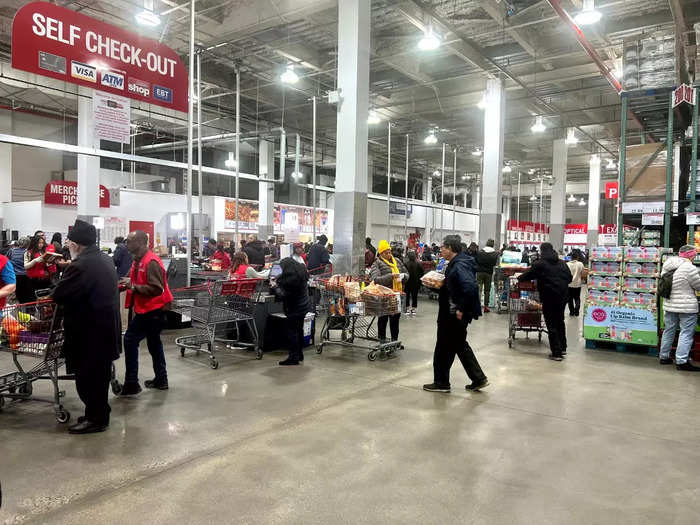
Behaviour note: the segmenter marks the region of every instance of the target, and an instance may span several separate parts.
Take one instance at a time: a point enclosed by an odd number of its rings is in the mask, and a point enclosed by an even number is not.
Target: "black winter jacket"
[[[534,262],[532,267],[522,274],[519,278],[520,281],[527,281],[536,280],[539,293],[542,304],[557,305],[562,305],[566,303],[568,299],[568,286],[572,279],[572,275],[566,263],[558,258],[557,254],[553,254],[539,259]]]
[[[329,264],[330,260],[329,255],[327,248],[319,243],[315,243],[317,244],[312,245],[309,251],[307,262],[307,267],[311,270],[317,270],[323,265]]]
[[[422,265],[418,261],[414,262],[408,261],[405,263],[409,276],[409,277],[405,285],[405,291],[419,291],[421,284],[420,278],[424,275],[424,271]]]
[[[477,272],[484,273],[493,274],[493,268],[497,265],[499,256],[497,252],[492,248],[488,250],[485,248],[478,252],[476,257],[477,267]]]
[[[250,265],[261,266],[265,266],[265,247],[263,241],[258,240],[247,243],[243,251],[247,254],[248,258],[248,262]]]
[[[302,284],[297,281],[296,276],[292,276],[282,273],[277,280],[277,287],[270,288],[283,303],[284,311],[288,317],[303,317],[310,309],[310,304],[308,290],[308,274],[305,267],[304,272],[307,278]]]
[[[463,253],[459,253],[450,261],[445,272],[445,282],[439,292],[439,304],[438,321],[444,321],[454,317],[457,309],[463,313],[462,323],[467,324],[481,316],[481,307],[478,287],[475,277],[475,268],[473,258]]]

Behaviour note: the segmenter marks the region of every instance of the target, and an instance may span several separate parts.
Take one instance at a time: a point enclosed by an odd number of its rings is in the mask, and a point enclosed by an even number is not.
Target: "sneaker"
[[[446,386],[437,384],[435,383],[430,383],[432,384],[427,384],[423,385],[423,390],[430,392],[432,392],[449,393],[451,389],[450,386]]]
[[[280,367],[281,366],[291,366],[298,365],[301,363],[297,360],[293,360],[288,358],[288,359],[279,362]]]
[[[129,397],[138,395],[142,390],[138,382],[134,383],[125,383],[122,387],[119,397]]]
[[[697,367],[693,365],[689,362],[684,362],[686,363],[677,364],[676,367],[677,370],[683,371],[700,372],[700,368]]]
[[[466,390],[471,391],[479,391],[483,388],[489,386],[489,382],[487,378],[486,378],[481,381],[477,382],[473,382],[470,384],[465,386]]]
[[[484,306],[483,309],[484,313],[490,313],[490,309],[486,306]]]
[[[659,360],[659,364],[662,365],[668,365],[673,364],[673,360],[670,358],[662,358]]]
[[[155,378],[150,380],[146,380],[144,383],[145,387],[149,389],[168,390],[169,386],[168,385],[168,379],[162,380],[156,380]]]
[[[558,356],[550,355],[549,358],[551,360],[559,362],[563,361],[563,357],[562,356]]]

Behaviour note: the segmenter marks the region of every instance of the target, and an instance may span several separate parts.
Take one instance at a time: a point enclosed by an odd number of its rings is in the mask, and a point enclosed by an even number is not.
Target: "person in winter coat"
[[[296,262],[305,266],[306,266],[307,262],[307,256],[304,250],[304,245],[301,241],[293,244],[293,250],[292,259]]]
[[[572,275],[572,281],[569,285],[568,292],[568,298],[569,314],[576,317],[579,316],[580,311],[582,278],[584,270],[584,266],[579,257],[580,251],[574,250],[571,255],[571,260],[567,264]]]
[[[550,358],[556,361],[561,361],[566,354],[567,349],[566,330],[564,318],[565,310],[568,299],[568,287],[572,280],[572,275],[566,263],[560,260],[551,243],[543,243],[540,248],[541,252],[540,258],[533,263],[532,267],[519,276],[519,282],[536,280],[548,335],[551,353]]]
[[[115,250],[112,258],[119,278],[128,276],[133,262],[133,258],[126,246],[124,237],[119,236],[114,239],[115,246]]]
[[[282,300],[287,321],[287,335],[289,347],[289,354],[287,359],[279,362],[281,366],[297,365],[304,361],[303,346],[303,327],[305,317],[310,307],[308,292],[308,281],[309,275],[305,266],[300,264],[288,257],[279,262],[283,272],[276,280],[271,290]]]
[[[24,267],[24,256],[29,242],[28,238],[24,237],[19,240],[18,245],[10,249],[7,256],[12,263],[15,272],[16,280],[16,287],[15,294],[19,303],[26,303],[35,301],[36,299],[32,285]]]
[[[685,245],[679,250],[679,256],[669,257],[663,264],[661,276],[673,271],[672,285],[670,297],[664,300],[663,306],[665,327],[661,341],[659,358],[661,364],[671,364],[670,352],[675,336],[676,331],[680,325],[680,332],[675,356],[677,369],[687,371],[700,371],[700,368],[693,366],[689,360],[690,349],[693,344],[695,327],[697,320],[698,306],[696,291],[700,290],[700,274],[692,262],[696,255],[695,246]]]
[[[252,234],[248,236],[248,240],[243,250],[247,254],[249,263],[252,266],[260,268],[264,267],[265,263],[265,246],[263,242],[257,239],[256,235]]]
[[[407,269],[401,260],[394,258],[390,244],[385,240],[380,240],[378,247],[378,255],[370,270],[370,277],[375,283],[392,289],[396,292],[403,292],[403,284],[408,278]],[[386,341],[386,333],[387,323],[390,323],[391,341],[397,341],[399,334],[399,327],[401,312],[391,315],[379,316],[377,322],[378,336],[381,341]]]
[[[445,281],[439,292],[439,309],[437,323],[437,337],[433,360],[434,382],[423,386],[424,390],[431,392],[450,392],[450,369],[457,355],[472,383],[465,388],[470,391],[477,391],[487,386],[489,382],[466,339],[468,324],[481,316],[478,287],[472,269],[472,262],[468,260],[466,253],[461,251],[461,240],[459,235],[447,235],[444,240],[441,249],[441,255],[449,262],[445,274]]]
[[[96,246],[96,231],[94,226],[78,219],[68,235],[66,244],[71,252],[72,263],[67,266],[52,295],[54,302],[63,306],[64,318],[64,350],[67,368],[75,373],[75,383],[78,394],[85,407],[85,415],[69,428],[71,434],[85,434],[105,431],[109,424],[111,410],[108,401],[108,393],[111,377],[112,362],[118,358],[121,351],[121,323],[117,274],[113,261]]]
[[[311,274],[315,272],[321,272],[324,266],[330,263],[330,257],[326,246],[328,239],[323,233],[322,235],[318,236],[316,244],[312,245],[309,251],[307,261],[307,266]]]
[[[416,254],[414,251],[410,251],[407,256],[407,260],[405,264],[409,277],[404,287],[406,294],[406,299],[407,315],[411,316],[415,316],[418,302],[418,292],[421,286],[421,277],[425,274],[422,265],[417,260]]]
[[[483,290],[483,311],[486,313],[490,312],[488,306],[489,302],[494,268],[497,264],[499,255],[495,250],[495,240],[489,239],[484,248],[477,253],[476,257],[477,269],[476,277],[479,288]]]
[[[376,248],[372,245],[372,241],[370,237],[366,237],[365,258],[365,268],[370,268],[374,262],[376,258],[376,254],[377,252]]]

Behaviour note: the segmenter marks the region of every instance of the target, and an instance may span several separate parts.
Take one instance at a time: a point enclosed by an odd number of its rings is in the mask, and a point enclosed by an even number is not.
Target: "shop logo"
[[[154,85],[153,88],[153,98],[168,103],[172,103],[173,99],[173,93],[171,89],[162,86]]]
[[[101,76],[101,85],[107,87],[120,90],[124,90],[124,75],[116,72],[109,71],[107,72],[103,72]]]
[[[130,79],[128,82],[128,91],[133,94],[148,98],[151,92],[150,85],[149,83],[136,79]]]
[[[600,308],[597,308],[592,311],[591,315],[594,321],[600,323],[604,322],[607,318],[607,314],[606,314],[605,310],[604,310]]]
[[[97,71],[95,67],[76,61],[72,61],[71,76],[78,79],[94,83],[98,82],[97,81]]]

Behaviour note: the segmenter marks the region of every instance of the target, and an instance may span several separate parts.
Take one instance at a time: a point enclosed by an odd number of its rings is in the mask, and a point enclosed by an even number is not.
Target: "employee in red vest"
[[[214,239],[210,239],[208,242],[210,250],[215,249],[214,253],[209,257],[209,261],[219,261],[221,265],[221,270],[230,270],[232,262],[230,257],[224,250],[222,242],[218,244]]]
[[[48,251],[45,239],[42,232],[38,232],[31,240],[24,257],[24,267],[32,285],[34,291],[51,287],[52,282],[52,278],[56,270],[56,266],[48,263],[50,259],[51,252]]]
[[[120,396],[134,396],[141,392],[138,377],[138,362],[139,344],[145,338],[152,359],[155,377],[144,382],[146,388],[168,390],[168,382],[165,357],[160,334],[165,322],[165,310],[168,310],[173,299],[167,283],[166,270],[161,260],[148,248],[148,237],[144,231],[136,231],[129,234],[126,241],[127,248],[134,258],[129,278],[123,278],[119,281],[127,287],[126,306],[133,310],[133,317],[124,336],[124,344],[126,371],[124,384]]]

